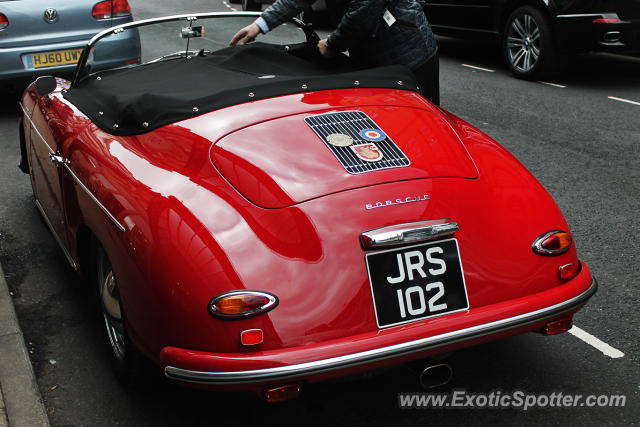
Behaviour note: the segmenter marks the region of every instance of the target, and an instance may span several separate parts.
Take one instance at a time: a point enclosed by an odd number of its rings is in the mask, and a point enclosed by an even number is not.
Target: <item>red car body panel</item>
[[[94,235],[105,248],[117,276],[128,333],[148,358],[162,366],[201,372],[242,372],[311,363],[463,331],[469,334],[388,357],[358,359],[360,363],[331,365],[329,369],[209,383],[248,390],[290,378],[306,381],[402,361],[540,327],[549,320],[573,313],[596,289],[587,266],[569,281],[559,280],[559,266],[579,262],[574,245],[564,254],[545,258],[531,251],[532,241],[548,230],[570,230],[558,208],[539,182],[506,150],[468,123],[431,105],[414,92],[382,89],[345,89],[284,96],[232,106],[135,136],[117,137],[102,131],[60,95],[69,83],[61,81],[57,90],[40,98],[31,85],[22,99],[27,154],[35,195],[73,265],[82,270],[87,267],[87,236]],[[387,328],[378,329],[360,233],[388,225],[449,217],[461,226],[456,234],[470,309]],[[365,111],[404,150],[412,166],[350,176],[303,120],[306,115],[353,109]],[[279,297],[279,306],[264,315],[231,322],[210,316],[206,306],[213,296],[238,288],[267,291]],[[507,328],[487,328],[475,335],[472,329],[558,305],[559,309],[547,311]],[[264,343],[250,348],[239,343],[241,331],[256,328],[264,330]],[[387,206],[385,201],[429,195],[419,202]],[[53,167],[48,157],[51,152],[64,158],[64,166]],[[379,209],[365,208],[380,202],[386,206]]]

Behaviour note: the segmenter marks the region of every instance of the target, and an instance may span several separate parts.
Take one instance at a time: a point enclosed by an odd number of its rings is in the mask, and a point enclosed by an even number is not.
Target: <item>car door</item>
[[[64,159],[60,152],[60,148],[51,129],[51,124],[57,121],[45,107],[49,97],[45,96],[38,101],[33,109],[30,121],[31,129],[29,133],[29,161],[31,168],[31,178],[37,206],[72,265],[75,265],[69,254],[62,186],[62,179],[65,172]]]
[[[479,31],[483,32],[490,31],[493,23],[491,13],[493,0],[423,0],[424,8],[427,18],[434,29],[438,29],[454,31]]]

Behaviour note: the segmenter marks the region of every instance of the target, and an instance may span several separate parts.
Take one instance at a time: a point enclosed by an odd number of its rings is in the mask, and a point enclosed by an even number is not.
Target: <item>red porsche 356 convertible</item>
[[[71,265],[97,287],[113,365],[121,378],[134,376],[141,360],[150,359],[173,381],[215,388],[256,391],[269,401],[295,397],[305,383],[396,364],[522,332],[560,333],[570,329],[573,315],[594,294],[597,285],[585,263],[579,262],[567,223],[549,194],[511,154],[476,128],[425,100],[409,70],[399,66],[363,69],[343,55],[324,62],[315,51],[315,33],[299,22],[287,24],[247,46],[227,48],[231,34],[255,18],[256,14],[211,13],[160,18],[117,26],[94,36],[85,49],[72,82],[47,76],[30,85],[22,97],[21,168],[30,175],[37,206]],[[130,31],[138,32],[142,44],[141,63],[108,70],[92,71],[88,56],[97,45]]]

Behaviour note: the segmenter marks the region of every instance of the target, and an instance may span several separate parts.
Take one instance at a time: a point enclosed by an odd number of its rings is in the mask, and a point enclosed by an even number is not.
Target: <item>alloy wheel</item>
[[[514,17],[511,24],[508,28],[507,39],[508,58],[513,68],[518,71],[526,73],[531,71],[535,67],[539,60],[541,52],[541,35],[540,28],[534,17],[526,13],[524,13]]]
[[[123,323],[121,307],[116,280],[111,267],[106,259],[102,256],[98,264],[99,290],[99,294],[103,317],[110,345],[115,357],[119,360],[124,360],[127,354],[125,335],[123,327]]]

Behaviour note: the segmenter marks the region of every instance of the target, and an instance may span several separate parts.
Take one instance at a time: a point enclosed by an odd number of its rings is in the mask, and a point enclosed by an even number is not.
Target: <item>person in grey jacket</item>
[[[439,104],[439,67],[436,41],[422,8],[416,0],[338,0],[331,7],[342,7],[344,11],[336,29],[325,39],[320,40],[317,46],[320,53],[327,58],[339,52],[348,51],[350,56],[368,67],[395,64],[406,65],[412,70],[424,95],[435,104]],[[243,45],[254,40],[261,33],[265,33],[290,19],[312,4],[316,0],[276,0],[255,22],[239,30],[230,41],[230,46]]]

